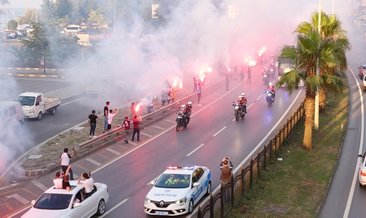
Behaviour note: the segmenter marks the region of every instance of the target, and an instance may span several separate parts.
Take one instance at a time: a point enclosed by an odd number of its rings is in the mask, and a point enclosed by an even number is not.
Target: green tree
[[[18,25],[17,21],[15,20],[11,20],[9,21],[7,27],[8,25],[8,30],[16,30]]]
[[[24,15],[24,16],[18,18],[18,23],[21,24],[29,24],[33,22],[36,22],[36,12],[37,14],[36,10],[38,9],[29,9],[31,10],[26,10],[25,14]]]
[[[91,10],[89,13],[88,18],[87,20],[88,24],[98,24],[96,25],[101,26],[107,23],[105,18],[102,14],[95,10]]]
[[[350,44],[345,32],[342,28],[340,20],[334,15],[328,15],[322,12],[320,18],[320,35],[322,40],[328,40],[334,42],[334,54],[337,60],[337,65],[332,68],[321,70],[320,74],[328,73],[335,74],[335,73],[345,71],[347,67],[346,51],[350,49]],[[310,22],[303,22],[297,27],[296,32],[303,35],[306,35],[314,31],[318,31],[319,13],[315,11],[312,15]],[[325,110],[326,100],[326,93],[333,93],[338,90],[334,90],[332,86],[325,86],[319,89],[320,103],[320,110],[323,111]]]
[[[294,64],[294,69],[291,70],[283,75],[277,83],[277,86],[285,85],[286,89],[291,92],[298,88],[299,81],[303,79],[305,86],[305,100],[304,104],[305,112],[305,128],[304,132],[303,145],[306,149],[311,150],[312,148],[312,132],[314,120],[315,99],[315,95],[317,87],[325,88],[335,90],[340,90],[343,85],[339,76],[328,72],[329,69],[333,69],[339,64],[335,52],[335,48],[337,47],[333,41],[323,40],[322,39],[317,31],[309,31],[306,35],[302,34],[298,34],[296,44],[296,46],[285,46],[282,50],[280,57],[291,60]],[[316,74],[317,64],[323,73],[318,76]]]
[[[32,23],[33,29],[32,34],[27,38],[22,40],[22,44],[23,46],[19,49],[18,49],[16,54],[17,56],[23,64],[23,65],[35,67],[33,66],[39,66],[42,59],[46,62],[50,59],[50,55],[49,42],[46,34],[45,27],[38,23]]]

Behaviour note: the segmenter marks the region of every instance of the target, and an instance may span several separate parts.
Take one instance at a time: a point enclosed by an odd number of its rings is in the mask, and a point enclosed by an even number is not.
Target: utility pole
[[[314,128],[317,129],[319,128],[319,86],[317,86],[315,100],[315,105],[314,122]],[[321,0],[319,0],[318,17],[318,31],[320,38],[321,36]],[[319,67],[320,63],[320,57],[317,58],[316,76],[319,77],[320,75],[320,71]],[[320,46],[320,45],[321,44],[317,45]]]
[[[116,0],[113,0],[113,32],[115,35],[116,25]]]

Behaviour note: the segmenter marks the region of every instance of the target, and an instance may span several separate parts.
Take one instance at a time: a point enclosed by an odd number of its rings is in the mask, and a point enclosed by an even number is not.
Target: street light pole
[[[317,129],[319,128],[319,86],[317,86],[315,100],[315,106],[314,123],[314,128]],[[321,36],[321,0],[319,0],[318,13],[318,31],[320,38]],[[320,75],[320,71],[319,67],[320,57],[318,57],[317,61],[316,72],[316,76],[319,77]]]
[[[113,0],[113,33],[115,33],[116,27],[116,0]]]

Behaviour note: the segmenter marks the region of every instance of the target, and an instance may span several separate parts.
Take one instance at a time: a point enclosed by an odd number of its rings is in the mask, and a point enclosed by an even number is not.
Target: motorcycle
[[[242,107],[237,103],[233,102],[234,112],[234,116],[236,121],[239,121],[240,118],[244,119],[245,115],[245,113],[244,108],[240,108]]]
[[[181,128],[185,128],[183,129],[187,128],[188,123],[188,119],[186,115],[185,116],[182,112],[178,112],[176,120],[176,130],[177,132],[181,130]]]
[[[273,91],[269,90],[267,90],[266,93],[266,100],[268,104],[268,107],[271,107],[275,100],[275,93]]]

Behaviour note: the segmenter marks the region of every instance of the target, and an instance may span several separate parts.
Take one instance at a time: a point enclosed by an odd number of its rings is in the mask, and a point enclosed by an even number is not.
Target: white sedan
[[[35,201],[33,199],[31,209],[26,212],[22,217],[23,218],[47,217],[51,218],[61,218],[59,217],[68,218],[73,218],[90,217],[94,215],[94,214],[101,215],[105,213],[106,204],[109,198],[109,195],[107,185],[100,183],[95,183],[94,189],[95,191],[92,195],[85,199],[85,190],[82,184],[77,185],[77,181],[69,181],[72,188],[70,191],[63,189],[57,189],[52,187],[47,190]]]
[[[193,166],[189,167],[170,167],[163,172],[154,183],[154,185],[149,192],[146,197],[144,205],[144,210],[146,214],[153,215],[175,216],[193,212],[194,207],[205,195],[209,195],[211,192],[211,174],[209,168],[202,166]]]
[[[366,157],[366,152],[362,155],[357,155],[361,158],[359,164],[359,182],[360,186],[365,186],[366,184],[366,160],[365,155]]]

